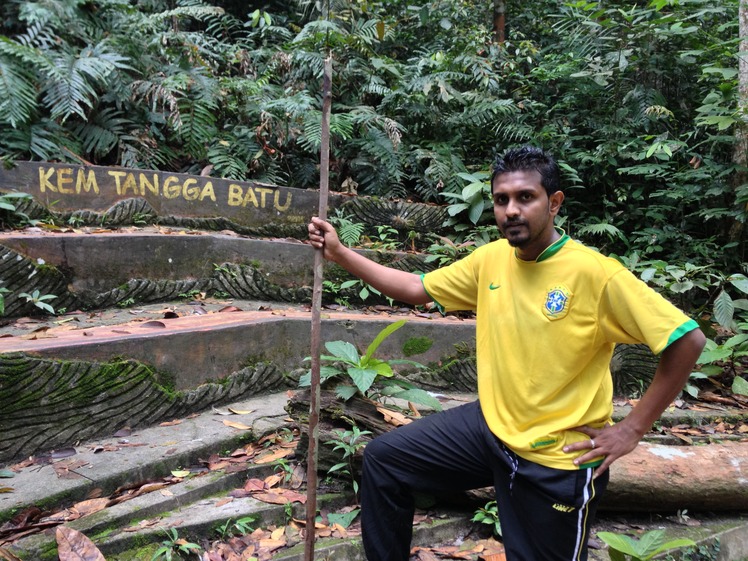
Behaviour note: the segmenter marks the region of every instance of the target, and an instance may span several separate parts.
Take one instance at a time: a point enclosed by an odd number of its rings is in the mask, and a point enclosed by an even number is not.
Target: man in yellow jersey
[[[363,538],[368,561],[408,561],[414,509],[414,492],[434,492],[494,485],[508,561],[587,560],[587,539],[597,504],[607,484],[610,463],[630,452],[683,387],[706,341],[698,325],[616,262],[580,244],[553,225],[563,200],[557,163],[548,152],[527,146],[510,150],[496,159],[491,183],[495,218],[504,239],[482,246],[461,261],[421,276],[379,265],[341,244],[332,225],[314,217],[309,225],[309,240],[329,259],[392,298],[413,304],[435,303],[446,310],[476,310],[478,401],[430,416],[376,438],[365,448],[361,490]],[[646,343],[660,359],[654,379],[641,400],[623,420],[612,425],[612,384],[609,365],[615,343]]]

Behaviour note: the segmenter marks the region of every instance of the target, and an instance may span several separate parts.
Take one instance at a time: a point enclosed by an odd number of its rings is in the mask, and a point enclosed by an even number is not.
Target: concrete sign
[[[145,199],[158,215],[202,218],[223,217],[243,226],[257,227],[279,220],[287,224],[305,224],[318,207],[318,191],[297,189],[264,184],[158,171],[38,162],[19,162],[12,169],[0,169],[0,190],[25,192],[32,195],[38,203],[55,212],[76,211],[82,209],[103,212],[119,201],[130,199]]]

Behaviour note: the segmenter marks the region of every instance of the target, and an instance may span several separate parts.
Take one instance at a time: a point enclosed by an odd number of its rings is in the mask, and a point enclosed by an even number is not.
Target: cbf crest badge
[[[565,285],[556,285],[548,289],[543,307],[543,311],[546,317],[552,320],[560,319],[566,316],[569,310],[571,301],[572,293]]]

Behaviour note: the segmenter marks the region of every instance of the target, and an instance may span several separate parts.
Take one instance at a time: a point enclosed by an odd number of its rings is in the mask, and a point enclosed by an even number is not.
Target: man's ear
[[[549,196],[549,210],[552,216],[556,216],[560,209],[563,201],[565,197],[563,192],[559,190],[555,192]]]

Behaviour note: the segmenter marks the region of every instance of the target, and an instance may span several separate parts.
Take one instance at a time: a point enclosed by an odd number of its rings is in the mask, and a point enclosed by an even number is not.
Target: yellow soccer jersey
[[[569,429],[583,425],[600,427],[612,420],[612,382],[609,367],[615,343],[646,343],[656,355],[661,353],[670,343],[698,325],[614,260],[606,257],[572,240],[565,234],[532,262],[520,260],[505,239],[482,246],[464,259],[449,266],[423,275],[422,280],[428,294],[447,311],[476,310],[476,332],[478,392],[483,413],[492,432],[520,456],[546,466],[561,469],[579,469],[571,461],[581,453],[563,453],[563,446],[589,437]]]

